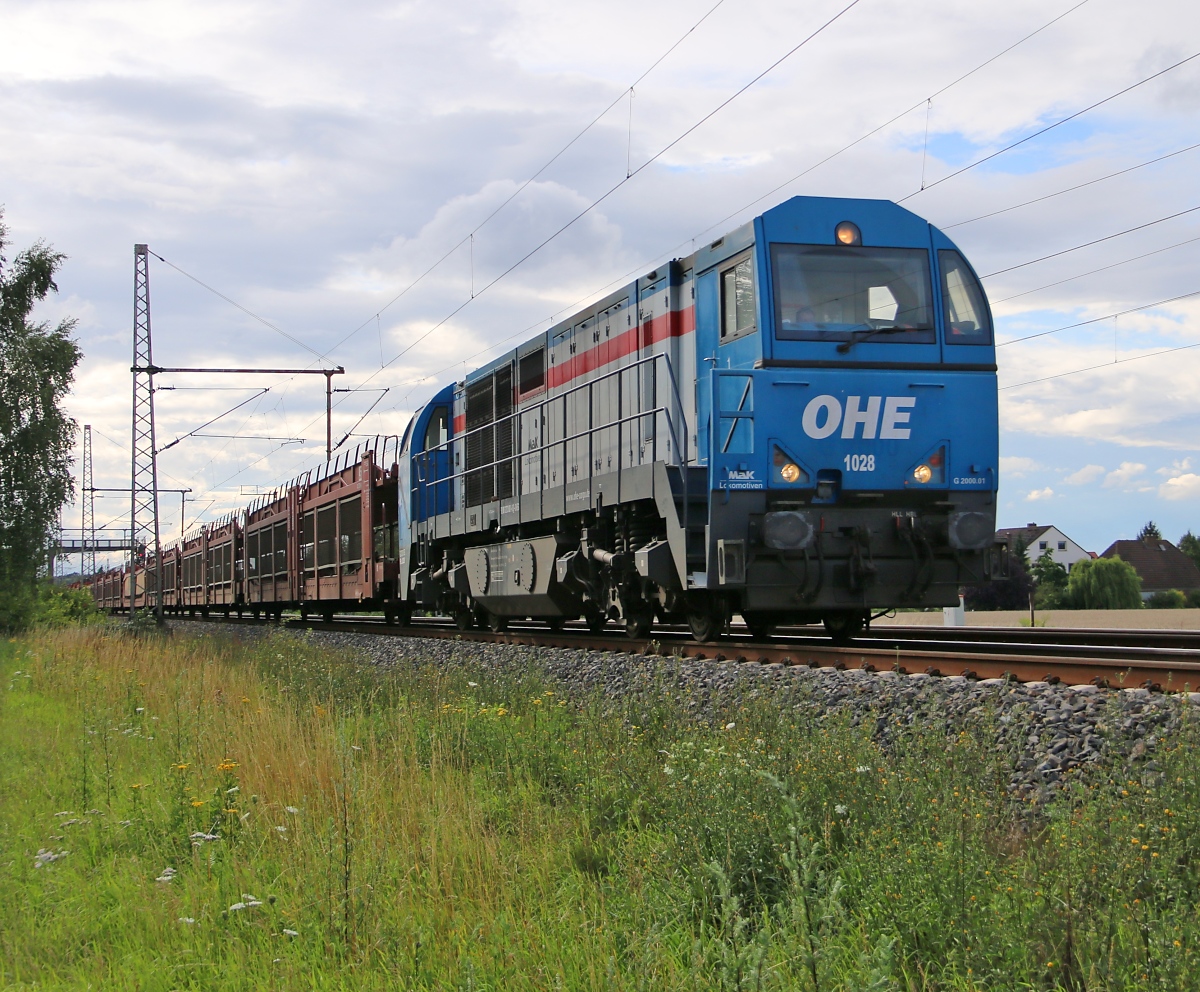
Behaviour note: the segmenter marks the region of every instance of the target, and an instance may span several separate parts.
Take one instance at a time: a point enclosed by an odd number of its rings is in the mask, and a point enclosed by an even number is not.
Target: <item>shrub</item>
[[[1182,591],[1175,589],[1154,592],[1146,603],[1149,608],[1166,609],[1178,609],[1185,608],[1188,604],[1187,598]]]

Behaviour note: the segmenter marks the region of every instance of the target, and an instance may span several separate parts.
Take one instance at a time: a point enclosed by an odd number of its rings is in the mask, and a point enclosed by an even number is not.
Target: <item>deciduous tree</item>
[[[71,452],[77,426],[60,405],[71,386],[81,353],[71,335],[75,321],[62,319],[56,326],[30,319],[35,305],[57,288],[53,278],[66,257],[40,241],[17,254],[10,267],[6,260],[7,232],[0,213],[0,627],[14,628],[25,623],[36,601],[36,582],[47,561],[58,513],[72,495]]]
[[[1132,566],[1118,557],[1109,558],[1083,559],[1074,565],[1069,574],[1067,589],[1067,597],[1071,606],[1080,609],[1129,609],[1142,607],[1141,580]]]
[[[1189,530],[1180,539],[1178,543],[1179,549],[1191,557],[1198,567],[1200,567],[1200,539]]]

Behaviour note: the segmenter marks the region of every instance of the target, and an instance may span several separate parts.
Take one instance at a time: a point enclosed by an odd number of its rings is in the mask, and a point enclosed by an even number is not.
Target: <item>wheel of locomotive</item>
[[[755,641],[764,641],[769,640],[776,626],[774,618],[766,614],[749,613],[741,615],[751,637]]]
[[[727,619],[724,609],[719,603],[707,598],[695,600],[689,605],[686,616],[687,623],[694,639],[701,642],[710,642],[718,639],[724,630]]]
[[[489,611],[486,615],[486,621],[488,629],[494,633],[502,632],[508,628],[509,622],[509,617],[498,615]]]
[[[603,631],[607,623],[607,617],[605,613],[594,607],[585,610],[584,618],[588,631],[593,634],[598,634]]]
[[[640,639],[646,637],[650,632],[653,620],[653,613],[649,611],[638,611],[627,614],[625,618],[626,635],[632,639]]]
[[[323,622],[328,623],[332,623],[334,619],[334,610],[325,610],[322,614]]]
[[[455,623],[458,629],[464,631],[472,630],[477,626],[474,610],[464,607],[455,612],[454,617]]]
[[[307,622],[309,618],[309,610],[305,607],[301,607],[299,612],[300,614],[300,618],[302,622]]]
[[[563,616],[554,616],[545,619],[550,630],[554,632],[560,632],[564,629],[567,618]]]
[[[258,606],[252,609],[252,615],[254,620],[260,620],[261,610]]]
[[[848,644],[863,631],[867,616],[861,611],[840,611],[836,613],[830,613],[823,616],[823,625],[835,644]]]
[[[411,621],[412,609],[410,605],[404,604],[398,604],[393,610],[393,622],[397,625],[403,627],[409,625]]]

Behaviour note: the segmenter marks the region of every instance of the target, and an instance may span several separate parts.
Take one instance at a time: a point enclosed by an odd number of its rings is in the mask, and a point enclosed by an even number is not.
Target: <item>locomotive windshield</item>
[[[977,344],[990,345],[992,341],[992,329],[989,313],[982,288],[965,261],[957,251],[939,250],[938,255],[942,276],[946,341],[950,344]]]
[[[776,304],[776,332],[779,339],[840,341],[849,340],[853,332],[876,331],[888,343],[926,343],[935,341],[928,251],[920,249],[774,244],[772,250]]]

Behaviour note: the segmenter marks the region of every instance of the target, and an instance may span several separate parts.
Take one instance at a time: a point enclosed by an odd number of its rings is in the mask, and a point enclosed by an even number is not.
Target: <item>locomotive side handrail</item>
[[[668,441],[673,443],[680,456],[677,463],[683,470],[684,528],[687,526],[691,456],[686,416],[669,354],[658,353],[647,356],[473,429],[455,435],[446,441],[425,450],[414,458],[416,470],[413,489],[420,488],[422,504],[426,501],[426,489],[446,486],[448,497],[455,482],[462,481],[457,509],[466,508],[466,478],[535,455],[541,456],[539,474],[541,483],[535,491],[545,491],[545,451],[561,446],[565,487],[568,443],[588,438],[588,479],[594,475],[593,440],[597,432],[616,428],[618,455],[623,441],[623,428],[625,424],[663,415],[668,432]],[[665,405],[656,405],[595,424],[595,386],[617,376],[617,411],[624,403],[623,376],[651,364],[657,374],[659,360],[664,364],[675,409],[684,428],[682,445],[671,408]],[[490,461],[429,478],[429,458],[444,451],[450,457],[454,445],[465,442],[470,437],[515,421],[516,450],[513,454],[496,457],[494,450]],[[521,419],[532,414],[538,415],[540,425],[545,425],[547,409],[557,402],[562,404],[563,436],[525,449],[520,448]],[[566,433],[568,401],[583,390],[588,390],[588,427],[571,434]],[[651,464],[658,459],[658,430],[651,427]],[[525,495],[521,473],[515,472],[514,496]],[[658,382],[656,374],[651,382],[653,395],[657,396]],[[617,476],[626,469],[618,457]],[[493,500],[480,500],[480,505]]]

